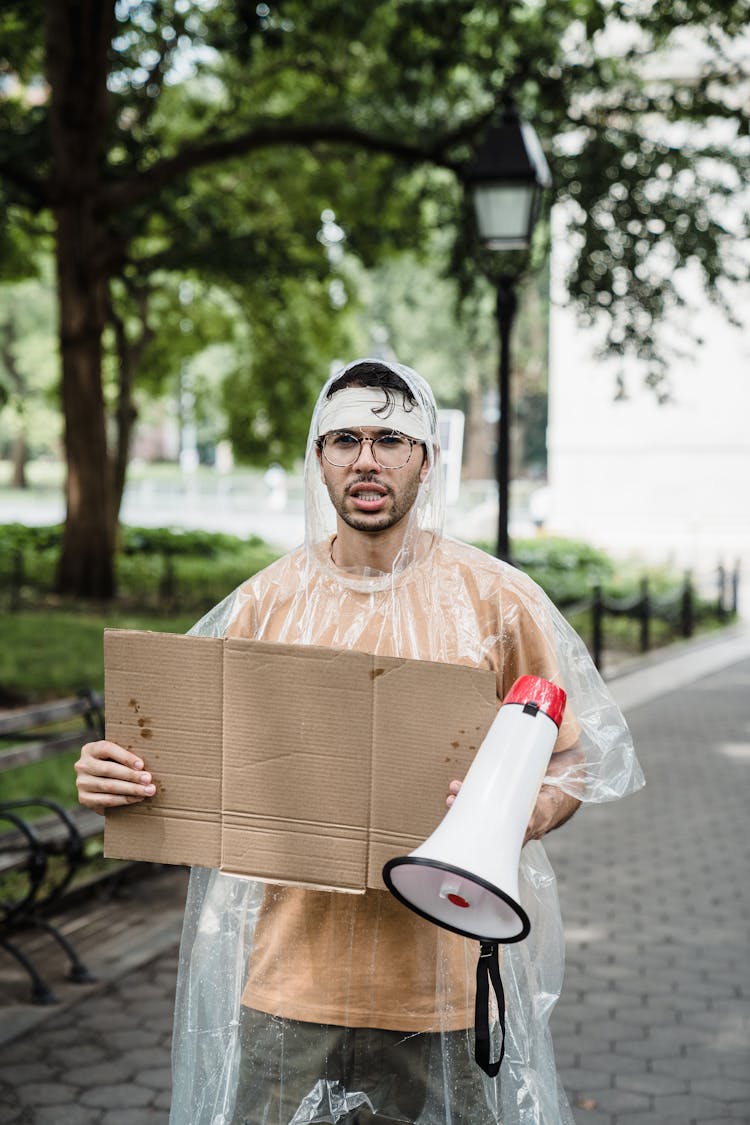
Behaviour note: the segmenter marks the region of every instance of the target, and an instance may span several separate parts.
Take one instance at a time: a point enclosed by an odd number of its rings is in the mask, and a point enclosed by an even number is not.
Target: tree
[[[280,0],[272,4],[207,0],[8,0],[0,17],[0,47],[6,59],[0,119],[4,138],[0,162],[0,244],[18,259],[25,228],[51,217],[56,257],[67,477],[67,513],[58,586],[64,592],[108,596],[112,593],[117,487],[107,443],[101,357],[108,324],[123,348],[135,344],[115,300],[121,283],[135,308],[155,270],[238,272],[259,281],[268,267],[282,295],[287,282],[311,272],[325,293],[325,263],[315,256],[321,202],[328,201],[346,230],[349,249],[368,265],[388,250],[419,245],[428,221],[458,231],[454,270],[466,286],[476,274],[477,252],[456,177],[485,121],[510,88],[549,146],[560,198],[572,201],[577,254],[571,270],[571,291],[581,310],[610,317],[609,347],[638,350],[659,362],[647,330],[679,296],[673,271],[652,272],[650,262],[661,254],[677,264],[697,260],[709,293],[719,301],[722,279],[738,272],[725,253],[731,237],[713,206],[731,190],[727,171],[745,178],[746,106],[731,101],[744,77],[729,50],[744,29],[746,2],[729,0],[717,11],[703,0],[655,1],[645,8],[623,0],[552,0],[544,5],[490,0],[384,0],[363,6],[358,0]],[[697,79],[660,85],[644,78],[643,60],[689,22],[709,53]],[[641,40],[619,57],[602,43],[607,19],[639,34]],[[691,129],[689,145],[649,138],[647,128],[657,115]],[[694,133],[698,124],[721,116],[744,137],[721,145]],[[249,208],[236,239],[216,204],[222,190],[228,213],[237,193]],[[128,393],[122,395],[122,433],[127,433]],[[269,400],[288,405],[289,395],[276,387]],[[286,339],[282,344],[292,368],[299,357]],[[220,238],[206,242],[205,216]],[[284,380],[299,375],[285,366]]]

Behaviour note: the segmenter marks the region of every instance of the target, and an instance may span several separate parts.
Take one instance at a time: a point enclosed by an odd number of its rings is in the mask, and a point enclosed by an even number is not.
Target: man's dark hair
[[[406,382],[386,365],[368,361],[354,365],[330,385],[326,397],[330,398],[337,392],[350,386],[375,387],[383,389],[385,400],[383,407],[373,411],[384,420],[392,413],[395,404],[394,391],[402,392],[404,409],[408,410],[417,405],[417,400]]]

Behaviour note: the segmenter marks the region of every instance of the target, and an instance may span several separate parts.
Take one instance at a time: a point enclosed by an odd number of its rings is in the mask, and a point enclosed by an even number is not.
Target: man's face
[[[428,462],[421,444],[414,444],[409,460],[403,467],[396,469],[383,468],[378,465],[369,442],[363,442],[356,460],[347,467],[332,466],[318,450],[322,476],[337,515],[350,527],[361,532],[380,532],[398,524],[411,509],[416,499],[420,485],[428,472]],[[391,430],[372,427],[362,427],[349,431],[358,437],[373,438],[388,434]]]

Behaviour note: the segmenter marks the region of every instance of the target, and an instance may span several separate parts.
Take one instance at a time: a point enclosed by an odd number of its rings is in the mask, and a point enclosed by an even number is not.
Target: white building
[[[579,326],[572,310],[561,304],[559,269],[551,314],[549,441],[549,531],[583,538],[619,554],[704,569],[720,562],[730,565],[743,556],[750,561],[750,330],[733,327],[706,299],[696,295],[702,347],[694,347],[689,357],[673,361],[670,372],[672,400],[663,404],[643,382],[644,372],[634,361],[626,366],[627,399],[616,402],[617,363],[595,358],[597,338],[593,331]],[[736,301],[740,313],[750,308],[750,300]]]
[[[703,293],[698,278],[683,270],[676,281],[692,312],[687,334],[679,311],[666,325],[666,334],[690,354],[671,360],[668,377],[671,400],[660,405],[655,392],[644,385],[645,370],[634,360],[624,364],[595,357],[600,336],[594,329],[581,327],[566,302],[564,283],[568,251],[563,209],[554,208],[553,240],[548,439],[549,531],[580,537],[617,553],[655,562],[669,561],[698,571],[744,558],[750,564],[750,290],[729,295],[734,310],[748,322],[745,329],[734,327]],[[667,53],[646,62],[643,75],[661,81],[697,75],[706,47],[688,25]],[[732,45],[739,59],[750,60],[750,35]],[[624,371],[627,398],[616,402],[617,374]],[[670,143],[681,143],[675,127],[671,127]],[[702,346],[691,345],[690,334],[703,338]],[[723,127],[712,122],[712,141]],[[733,96],[747,95],[747,85]],[[748,249],[737,243],[739,253]]]

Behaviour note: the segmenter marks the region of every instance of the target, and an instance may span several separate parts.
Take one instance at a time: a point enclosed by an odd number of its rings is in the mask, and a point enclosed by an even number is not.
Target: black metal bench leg
[[[37,917],[32,917],[27,920],[46,931],[58,942],[65,952],[69,960],[70,964],[68,979],[75,983],[95,983],[98,978],[94,976],[81,960],[72,944],[55,926],[44,919]]]
[[[52,989],[41,977],[32,963],[22,952],[6,939],[0,938],[0,945],[23,966],[31,979],[32,986],[31,999],[32,1003],[39,1005],[50,1005],[58,1002],[58,998]]]

